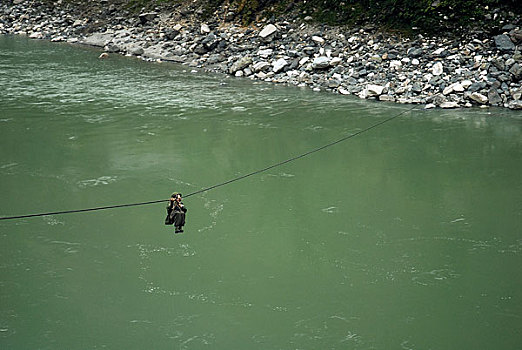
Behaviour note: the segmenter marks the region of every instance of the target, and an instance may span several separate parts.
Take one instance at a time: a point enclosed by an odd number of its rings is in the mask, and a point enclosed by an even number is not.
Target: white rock
[[[254,72],[256,72],[265,71],[269,69],[270,65],[269,63],[264,61],[260,61],[260,62],[255,63],[252,68],[253,68]]]
[[[299,62],[299,66],[302,66],[310,60],[311,59],[307,56],[303,57]]]
[[[420,63],[420,61],[418,59],[414,58],[413,58],[411,62],[413,66],[414,65],[419,65]]]
[[[272,55],[273,53],[273,49],[269,49],[271,48],[267,49],[264,49],[258,50],[257,55],[262,56],[260,57],[266,58]]]
[[[265,26],[259,34],[259,37],[264,38],[268,37],[269,36],[277,31],[277,27],[276,27],[272,24],[267,24],[269,25]]]
[[[341,87],[339,87],[338,90],[339,93],[343,95],[350,95],[350,92],[347,90]]]
[[[472,81],[470,80],[465,80],[460,83],[463,88],[466,89],[470,86],[472,85]]]
[[[390,66],[389,64],[390,69],[395,69],[397,70],[401,68],[402,66],[402,62],[398,60],[393,60],[391,61],[390,62]]]
[[[453,91],[456,92],[463,92],[465,89],[461,83],[459,82],[452,84],[453,86]]]
[[[325,41],[322,37],[316,36],[312,36],[312,40],[315,42],[320,43],[318,44],[323,44]]]
[[[373,84],[368,84],[366,88],[366,95],[369,96],[377,96],[381,95],[384,89],[384,86],[377,85]]]
[[[515,110],[522,110],[522,101],[518,100],[513,100],[515,101],[511,101],[508,105],[508,108]]]
[[[367,92],[367,90],[365,89],[363,90],[356,95],[361,99],[366,99],[368,97]]]
[[[315,58],[314,59],[312,65],[313,68],[316,69],[321,69],[326,68],[330,66],[330,61],[328,57],[324,56],[320,56]]]
[[[456,102],[443,102],[440,106],[441,108],[446,109],[456,108],[460,107],[458,103]]]
[[[283,69],[288,63],[283,57],[272,63],[273,68],[273,72],[276,73],[277,73]]]
[[[443,72],[443,66],[441,62],[437,62],[433,65],[432,70],[432,74],[436,76],[438,76],[442,74]]]
[[[453,84],[452,84],[447,87],[443,90],[443,94],[446,95],[447,95],[453,92],[463,92],[464,90],[463,86],[458,82]]]
[[[201,24],[200,31],[201,34],[207,34],[211,32],[210,28],[206,23],[202,23],[204,24]]]
[[[29,35],[29,38],[34,39],[39,39],[43,38],[43,37],[42,33],[38,32],[34,32]]]
[[[342,62],[342,58],[338,57],[333,57],[330,61],[330,65],[332,66],[336,66],[340,64]]]
[[[393,102],[395,101],[395,97],[394,97],[390,95],[380,95],[379,98],[380,101],[389,102]]]
[[[445,51],[445,48],[440,48],[436,50],[432,53],[435,56],[439,56],[441,53]]]
[[[469,97],[471,99],[477,102],[478,103],[482,104],[486,104],[488,101],[488,100],[487,96],[485,96],[477,92],[473,92]]]
[[[436,105],[434,104],[428,104],[426,105],[425,105],[424,109],[432,109],[436,107]]]

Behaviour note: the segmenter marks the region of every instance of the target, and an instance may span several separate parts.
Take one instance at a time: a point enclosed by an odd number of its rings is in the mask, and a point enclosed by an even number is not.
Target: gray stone
[[[248,56],[247,56],[239,58],[231,67],[229,71],[231,75],[232,74],[233,74],[240,70],[241,70],[247,67],[251,64],[252,64],[252,58]]]
[[[488,92],[488,98],[489,104],[493,105],[497,105],[501,103],[502,103],[502,99],[497,90],[493,88],[491,88]]]
[[[341,82],[340,81],[335,79],[330,79],[332,80],[328,80],[327,85],[328,88],[330,88],[334,89],[340,86]]]
[[[479,91],[480,90],[486,87],[486,83],[482,82],[477,82],[473,83],[469,86],[468,91],[473,92]]]
[[[518,44],[522,42],[522,30],[520,29],[516,29],[511,32],[510,35],[513,41]]]
[[[511,40],[508,35],[502,34],[494,37],[495,44],[498,49],[502,51],[512,51],[516,48],[514,44]]]
[[[518,63],[514,63],[509,70],[509,74],[510,72],[513,76],[514,80],[518,81],[522,79],[522,68]]]
[[[111,34],[99,33],[94,33],[80,41],[81,45],[82,44],[99,47],[104,47],[107,43],[113,39],[113,35]]]
[[[143,48],[133,45],[135,46],[131,46],[127,51],[133,55],[134,55],[138,56],[143,54],[144,52]]]
[[[161,47],[157,46],[150,46],[146,48],[145,48],[143,54],[142,52],[142,56],[150,59],[159,60],[163,60],[166,58],[163,51]]]
[[[210,51],[208,49],[205,45],[201,44],[198,44],[194,49],[194,53],[198,54],[199,55],[203,55]]]
[[[109,43],[104,47],[104,51],[108,53],[115,53],[120,51],[120,47],[117,45],[113,43]]]
[[[154,21],[158,14],[157,12],[150,12],[146,13],[142,13],[138,16],[141,23],[141,24],[145,24],[149,22]]]
[[[219,54],[211,54],[207,60],[207,63],[212,65],[217,63],[222,62],[226,59],[225,58],[223,55]]]
[[[166,37],[170,40],[174,40],[179,33],[179,30],[175,30],[174,28],[166,28],[164,31]]]
[[[418,93],[422,92],[422,88],[420,84],[416,82],[412,86],[412,91]]]
[[[410,48],[409,50],[408,48],[407,55],[410,57],[419,57],[423,54],[423,50],[420,48]]]

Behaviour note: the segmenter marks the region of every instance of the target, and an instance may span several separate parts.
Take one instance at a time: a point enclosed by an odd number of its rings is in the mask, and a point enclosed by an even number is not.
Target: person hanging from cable
[[[185,220],[187,209],[184,205],[182,201],[182,193],[174,192],[169,200],[167,208],[167,216],[165,220],[166,225],[175,225],[175,233],[179,233],[183,232],[183,227],[185,224]]]

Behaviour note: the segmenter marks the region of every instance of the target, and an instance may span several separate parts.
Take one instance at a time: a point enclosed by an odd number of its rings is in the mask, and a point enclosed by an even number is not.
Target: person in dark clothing
[[[182,193],[173,193],[169,201],[167,208],[167,215],[166,224],[174,224],[175,228],[175,233],[179,233],[183,232],[183,227],[185,224],[185,218],[187,210],[182,201]]]

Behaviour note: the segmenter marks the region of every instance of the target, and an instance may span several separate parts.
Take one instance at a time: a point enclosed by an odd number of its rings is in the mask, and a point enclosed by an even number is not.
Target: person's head
[[[177,202],[181,201],[182,195],[181,193],[176,192],[172,194],[171,198],[172,198],[177,201],[179,201]]]

